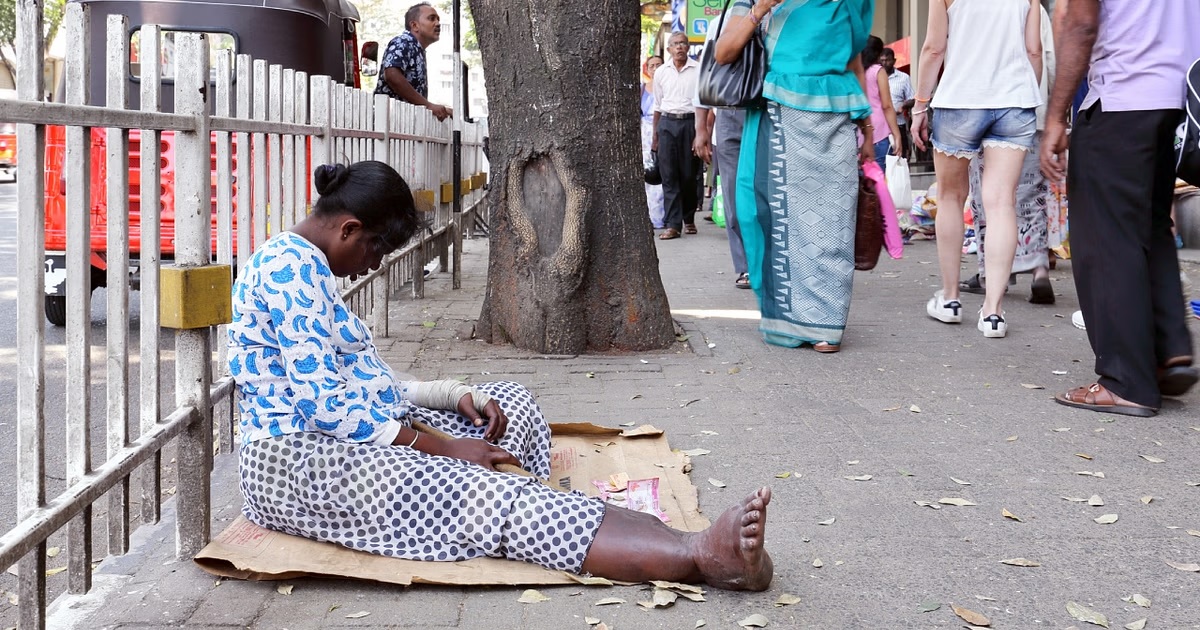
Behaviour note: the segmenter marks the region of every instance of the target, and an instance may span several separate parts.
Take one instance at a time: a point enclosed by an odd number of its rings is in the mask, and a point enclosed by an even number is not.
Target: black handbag
[[[756,107],[762,104],[762,95],[766,66],[766,52],[760,28],[756,27],[751,37],[737,59],[728,64],[717,64],[715,60],[715,40],[705,47],[700,60],[698,94],[700,103],[705,106],[723,108],[745,108]],[[717,25],[717,34],[720,34],[731,0],[727,1]]]
[[[884,229],[880,201],[874,181],[860,174],[860,181],[856,214],[855,253],[855,270],[871,270],[877,265],[884,242]]]

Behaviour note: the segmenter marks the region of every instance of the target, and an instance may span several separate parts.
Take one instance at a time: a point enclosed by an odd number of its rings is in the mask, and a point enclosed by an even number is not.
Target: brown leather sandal
[[[668,240],[680,238],[680,232],[673,228],[668,228],[657,237],[661,240]]]
[[[831,344],[827,342],[818,342],[813,346],[816,351],[822,353],[836,353],[840,351],[840,344]]]
[[[1157,414],[1157,409],[1130,402],[1116,395],[1098,383],[1094,383],[1087,386],[1076,388],[1055,396],[1056,402],[1066,406],[1106,413],[1112,413],[1138,417],[1151,417]]]
[[[685,224],[684,229],[684,233],[690,235],[698,233],[697,228],[695,224]]]

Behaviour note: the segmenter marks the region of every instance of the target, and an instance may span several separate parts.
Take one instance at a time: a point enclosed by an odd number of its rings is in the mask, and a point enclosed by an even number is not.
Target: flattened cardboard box
[[[486,558],[455,562],[423,562],[389,558],[263,529],[240,516],[195,557],[196,564],[214,575],[251,580],[282,580],[305,576],[335,576],[406,585],[420,583],[451,585],[547,585],[575,583],[570,575],[523,562]],[[672,451],[663,432],[649,425],[623,431],[584,423],[552,424],[552,474],[547,485],[566,490],[579,490],[593,497],[600,493],[591,480],[607,480],[611,474],[626,473],[630,479],[658,478],[660,508],[668,515],[670,526],[685,531],[701,531],[709,522],[698,512],[697,491],[684,469],[688,456]]]

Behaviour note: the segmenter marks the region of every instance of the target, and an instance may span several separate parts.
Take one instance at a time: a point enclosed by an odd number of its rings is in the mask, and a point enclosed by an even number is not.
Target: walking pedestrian
[[[911,129],[910,122],[907,112],[911,110],[912,102],[914,95],[910,75],[896,68],[896,56],[893,49],[885,47],[879,59],[880,64],[888,76],[888,81],[894,109],[896,113],[897,123],[900,129],[901,155],[908,158],[911,146]]]
[[[696,93],[699,63],[688,57],[688,37],[680,31],[671,35],[668,41],[670,61],[657,69],[653,84],[655,99],[653,148],[658,152],[658,163],[663,182],[666,229],[658,236],[662,240],[678,239],[682,231],[691,235],[697,232],[694,219],[700,200],[700,159],[692,152],[695,135],[695,119],[694,98]]]
[[[886,155],[903,156],[900,132],[887,74],[880,63],[880,58],[884,49],[883,40],[873,35],[868,37],[867,43],[861,53],[861,62],[865,70],[865,85],[867,98],[871,106],[870,129],[864,141],[871,142],[874,146],[875,159],[882,172],[886,172]]]
[[[663,58],[656,55],[646,59],[644,66],[643,80],[640,103],[641,109],[641,137],[643,161],[643,166],[648,168],[654,160],[653,154],[654,118],[654,109],[653,78],[658,68],[663,65]],[[665,213],[664,209],[663,190],[661,184],[655,184],[645,183],[648,211],[652,226],[656,229],[664,228]]]

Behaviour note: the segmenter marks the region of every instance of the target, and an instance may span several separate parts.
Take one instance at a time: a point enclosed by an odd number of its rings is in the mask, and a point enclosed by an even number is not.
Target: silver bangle
[[[420,436],[420,433],[414,429],[413,428],[414,434],[414,438],[407,447],[410,448],[414,448],[414,447]]]

